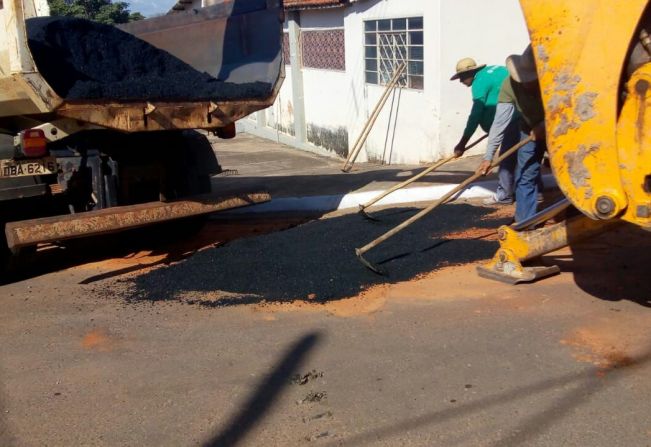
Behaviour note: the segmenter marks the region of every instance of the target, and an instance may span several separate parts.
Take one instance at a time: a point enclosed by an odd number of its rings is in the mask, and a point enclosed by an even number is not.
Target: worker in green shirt
[[[455,153],[459,156],[465,151],[465,147],[479,125],[485,132],[489,132],[494,116],[500,90],[503,82],[509,75],[507,67],[494,65],[488,66],[484,64],[478,65],[473,58],[464,58],[457,63],[455,75],[451,77],[451,81],[458,79],[461,83],[471,88],[473,104],[464,132],[459,142],[455,147]]]
[[[459,142],[454,149],[455,156],[459,157],[464,153],[466,145],[476,130],[478,126],[488,133],[493,123],[501,87],[504,81],[510,76],[506,67],[493,65],[492,66],[478,65],[472,58],[464,58],[457,63],[456,73],[450,80],[458,79],[461,83],[471,88],[473,103],[464,132]],[[501,164],[498,177],[498,186],[496,194],[484,202],[487,204],[509,204],[513,202],[514,175],[516,160],[513,156]],[[519,133],[516,126],[511,126],[510,131],[500,143],[507,149],[519,141]]]

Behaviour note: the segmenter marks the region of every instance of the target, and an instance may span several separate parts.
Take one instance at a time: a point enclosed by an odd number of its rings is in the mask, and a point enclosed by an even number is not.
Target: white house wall
[[[349,140],[348,125],[352,118],[348,94],[348,77],[346,71],[324,70],[305,67],[303,71],[303,88],[305,100],[305,114],[306,134],[308,143],[324,148],[332,153],[346,157]],[[345,8],[335,8],[323,10],[307,10],[301,12],[300,23],[302,31],[337,29],[344,29]]]
[[[294,109],[292,93],[292,73],[286,65],[285,74],[285,80],[279,92],[279,93],[274,105],[260,113],[265,113],[266,117],[266,126],[274,130],[290,135],[294,135]]]
[[[359,112],[350,126],[353,144],[384,90],[383,86],[366,84],[364,77],[364,21],[389,18],[424,17],[424,43],[425,59],[424,63],[425,83],[423,90],[402,89],[395,97],[395,103],[390,97],[368,138],[363,154],[371,160],[395,163],[418,163],[436,158],[436,149],[438,137],[438,124],[437,126],[439,84],[435,81],[438,77],[438,35],[436,23],[438,22],[438,0],[423,1],[419,0],[376,0],[356,3],[348,9],[345,21],[346,33],[346,58],[347,68],[353,87],[350,93],[359,106]]]
[[[349,138],[348,125],[355,117],[349,101],[349,93],[347,87],[347,77],[345,72],[319,70],[305,68],[303,72],[303,77],[305,101],[305,121],[307,129],[307,139],[309,143],[322,147],[335,153],[340,156],[345,157],[349,146]]]

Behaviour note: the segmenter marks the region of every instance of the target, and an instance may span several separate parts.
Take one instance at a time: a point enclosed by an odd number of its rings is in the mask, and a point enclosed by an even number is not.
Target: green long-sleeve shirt
[[[476,73],[471,89],[472,94],[473,104],[464,132],[464,137],[471,138],[479,125],[485,132],[489,132],[492,123],[495,115],[495,111],[501,86],[503,82],[508,76],[508,70],[503,66],[492,65],[483,68]]]

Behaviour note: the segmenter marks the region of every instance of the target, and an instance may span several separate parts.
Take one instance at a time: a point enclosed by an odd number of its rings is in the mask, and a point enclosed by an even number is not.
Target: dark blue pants
[[[515,175],[518,157],[516,153],[508,157],[500,163],[498,173],[498,185],[496,193],[496,200],[501,201],[513,201],[514,197]],[[513,120],[504,131],[504,136],[499,153],[501,155],[522,140],[520,128],[519,120]]]
[[[545,142],[530,142],[518,150],[517,157],[517,164],[515,176],[515,198],[516,202],[515,221],[520,222],[532,217],[537,212],[537,196],[541,189],[540,185],[541,165],[546,148]],[[522,138],[526,138],[525,134]]]

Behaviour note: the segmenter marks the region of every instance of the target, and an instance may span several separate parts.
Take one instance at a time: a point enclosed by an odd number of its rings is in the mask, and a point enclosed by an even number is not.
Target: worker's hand
[[[491,164],[492,163],[488,160],[483,160],[481,164],[479,166],[476,171],[476,174],[487,175],[490,170]]]
[[[545,125],[544,122],[539,124],[533,128],[530,134],[534,141],[545,141],[546,137],[545,129]]]
[[[462,156],[465,151],[465,144],[462,142],[461,142],[457,144],[454,149],[454,154],[456,158],[458,158]]]

